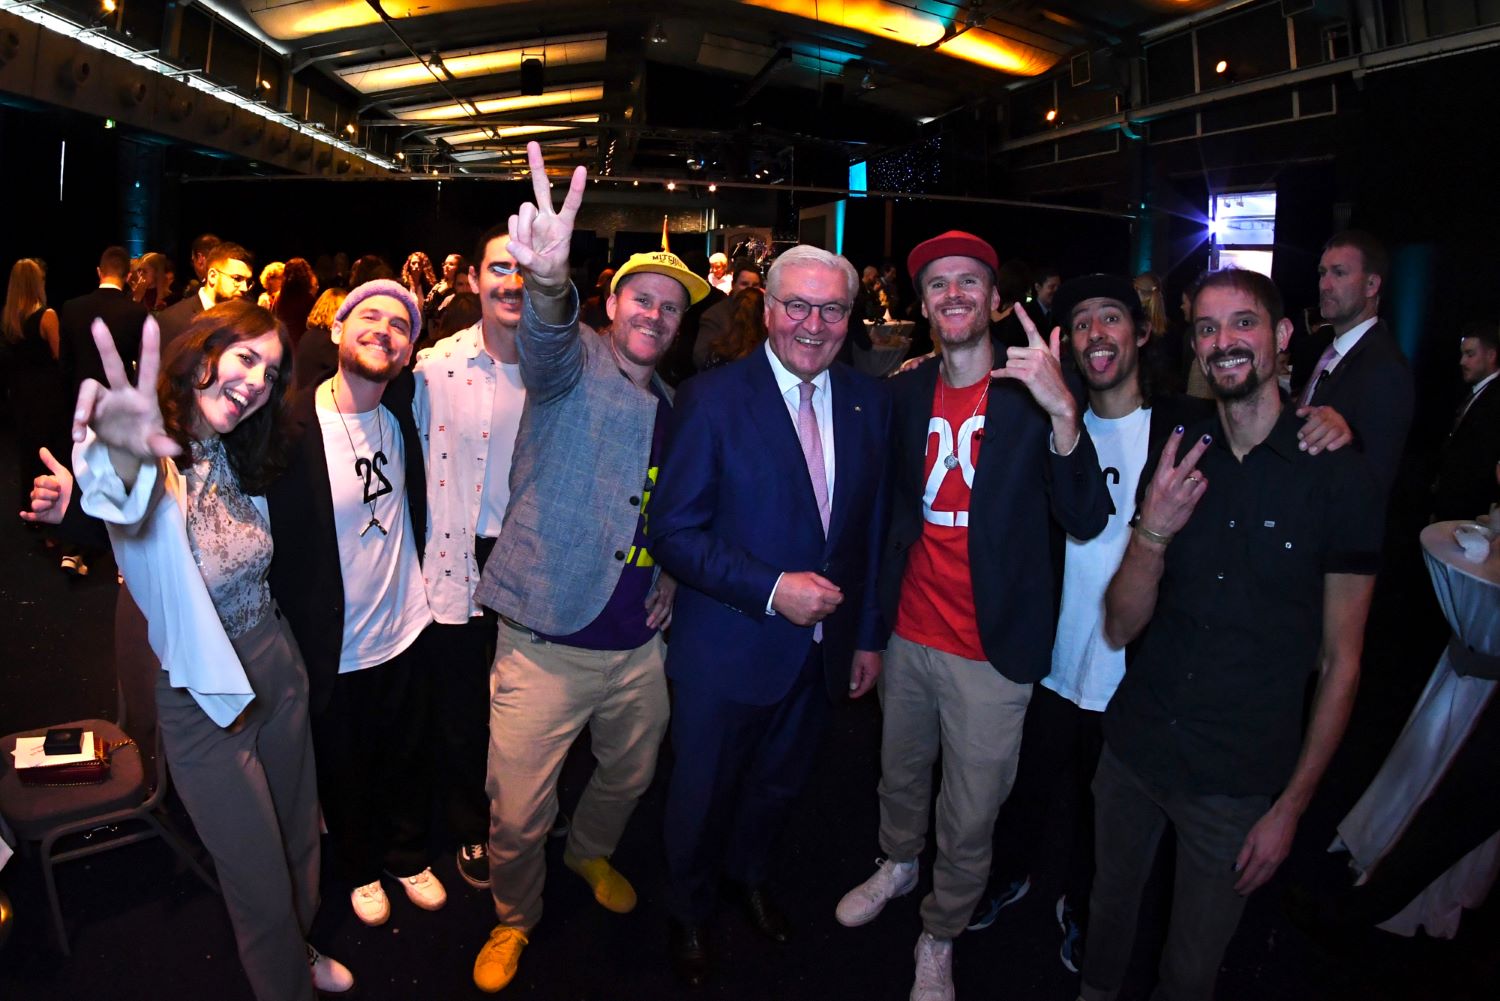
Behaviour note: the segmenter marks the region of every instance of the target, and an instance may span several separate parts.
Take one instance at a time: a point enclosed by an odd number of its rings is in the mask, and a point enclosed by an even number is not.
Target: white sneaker
[[[390,903],[379,879],[366,885],[358,887],[351,892],[351,903],[356,916],[365,924],[372,927],[384,924],[390,917]]]
[[[429,867],[411,876],[399,877],[386,873],[399,881],[410,901],[423,910],[434,911],[442,908],[447,900],[447,894],[443,886]]]
[[[952,980],[952,939],[938,939],[925,931],[919,938],[914,951],[916,970],[913,986],[908,1001],[955,1001],[955,992]]]
[[[316,991],[327,994],[341,994],[352,990],[354,983],[353,975],[345,965],[334,959],[322,955],[309,943],[306,947],[313,983]]]
[[[877,859],[878,870],[870,878],[844,895],[836,907],[836,919],[845,927],[857,927],[872,921],[881,911],[888,901],[911,891],[917,882],[918,866],[915,860],[900,862],[887,859]]]

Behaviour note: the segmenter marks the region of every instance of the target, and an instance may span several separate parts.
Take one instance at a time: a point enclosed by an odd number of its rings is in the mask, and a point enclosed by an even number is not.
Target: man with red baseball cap
[[[875,874],[845,895],[835,910],[838,921],[852,927],[874,920],[887,901],[914,888],[927,830],[932,768],[941,750],[943,772],[936,819],[938,849],[931,891],[920,906],[924,930],[917,943],[912,1001],[952,1001],[952,941],[965,927],[988,878],[994,820],[1015,776],[1023,720],[1034,682],[1049,674],[1055,613],[1049,538],[1057,525],[1077,539],[1091,538],[1107,523],[1109,501],[1091,441],[1079,420],[1079,405],[1062,378],[1059,331],[1045,342],[1024,312],[1017,312],[1029,341],[997,360],[988,322],[1000,299],[994,282],[999,258],[990,244],[968,233],[953,230],[917,245],[907,263],[941,355],[892,380],[891,517],[877,584],[884,618],[894,629],[885,654],[879,844],[885,856]],[[987,424],[1002,432],[985,442]]]

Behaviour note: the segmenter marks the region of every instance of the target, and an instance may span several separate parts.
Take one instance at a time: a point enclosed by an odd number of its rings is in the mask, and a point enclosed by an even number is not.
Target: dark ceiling
[[[581,161],[600,174],[752,179],[795,172],[795,156],[846,161],[911,143],[924,122],[999,98],[1009,84],[1045,73],[1081,51],[1135,46],[1141,33],[1187,15],[1232,5],[1214,0],[999,0],[670,0],[652,5],[600,0],[200,0],[201,5],[230,16],[284,54],[294,77],[334,86],[358,112],[357,124],[368,140],[417,170],[512,171],[522,162],[527,139],[542,141],[550,168],[561,171]]]

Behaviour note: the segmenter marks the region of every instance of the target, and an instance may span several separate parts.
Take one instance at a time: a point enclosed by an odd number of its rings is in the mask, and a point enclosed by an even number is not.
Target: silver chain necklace
[[[951,470],[956,468],[961,464],[957,452],[958,446],[959,428],[954,428],[953,432],[952,451],[941,459],[945,468]],[[975,417],[987,398],[990,381],[986,376],[984,387],[969,419],[970,421]],[[939,377],[940,399],[940,408],[946,417],[946,402],[945,398],[946,378],[940,368]]]
[[[337,386],[340,376],[336,374],[330,387],[330,393],[337,413],[350,445],[351,451],[355,458],[356,475],[366,484],[368,479],[359,469],[361,461],[337,398]],[[376,504],[374,499],[366,499],[372,517],[359,534],[362,539],[372,527],[378,529],[384,537],[388,532],[376,515]],[[375,413],[379,436],[379,450],[377,454],[385,460],[383,429],[384,423],[379,414],[378,403]],[[362,460],[373,465],[373,460]]]

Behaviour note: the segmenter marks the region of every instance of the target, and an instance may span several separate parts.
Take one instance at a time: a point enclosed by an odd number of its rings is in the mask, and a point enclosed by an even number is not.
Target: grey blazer
[[[607,339],[578,324],[578,293],[573,289],[571,320],[559,325],[542,324],[526,295],[517,340],[521,375],[527,391],[509,476],[510,496],[501,532],[476,591],[476,601],[533,630],[563,636],[583,628],[601,612],[617,584],[633,541],[642,503],[655,483],[648,481],[651,445],[657,409],[657,396],[636,386],[618,369]],[[653,374],[654,385],[670,400],[670,390]]]

